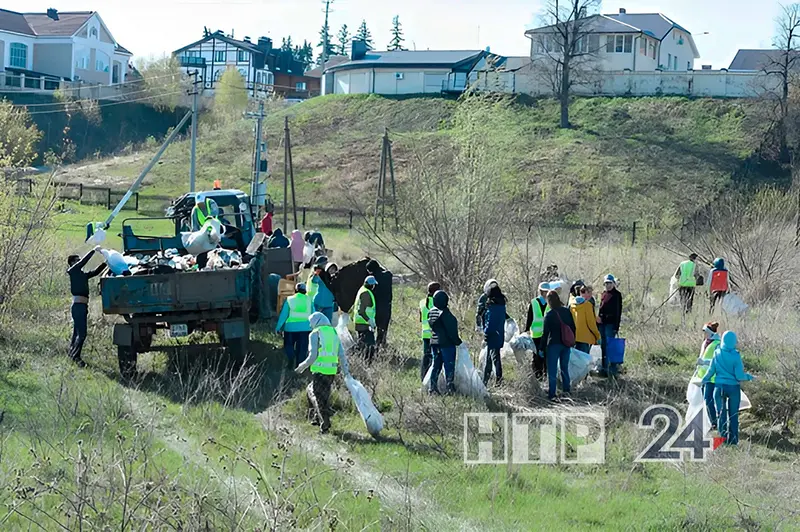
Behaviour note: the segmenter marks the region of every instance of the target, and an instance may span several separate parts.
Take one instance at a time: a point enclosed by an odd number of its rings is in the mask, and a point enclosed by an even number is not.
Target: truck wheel
[[[137,352],[135,346],[118,346],[118,356],[120,375],[127,380],[132,378],[136,375],[137,357]]]

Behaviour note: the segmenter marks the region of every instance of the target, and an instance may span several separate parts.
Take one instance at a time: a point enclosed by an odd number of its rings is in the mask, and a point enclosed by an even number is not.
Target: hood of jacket
[[[309,318],[309,322],[313,330],[314,329],[324,326],[330,326],[331,324],[327,317],[323,314],[319,312],[313,312]]]
[[[735,332],[731,331],[727,331],[722,335],[721,340],[721,349],[730,351],[736,349],[738,344],[738,338]]]
[[[282,237],[283,235],[282,229],[278,228],[273,231],[273,237]]]
[[[484,292],[487,296],[493,284],[498,285],[499,285],[498,281],[495,279],[490,279],[485,282],[483,289]]]
[[[291,238],[293,243],[296,242],[304,242],[301,232],[298,230],[293,230],[291,234]]]
[[[382,272],[383,270],[382,266],[374,259],[369,261],[366,265],[366,269],[369,274],[374,275]]]
[[[713,265],[714,269],[719,270],[725,270],[725,262],[723,258],[716,258],[713,263]]]
[[[586,302],[587,300],[584,298],[580,296],[576,296],[574,301],[576,305],[580,305]]]
[[[441,310],[447,310],[449,303],[449,297],[447,293],[441,290],[436,292],[433,296],[433,303],[435,307]]]

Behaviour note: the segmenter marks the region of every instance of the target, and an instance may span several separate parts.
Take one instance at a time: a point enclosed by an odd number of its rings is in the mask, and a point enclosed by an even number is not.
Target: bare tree
[[[532,40],[532,55],[536,67],[552,84],[554,93],[559,100],[561,109],[560,128],[570,128],[569,107],[571,90],[574,84],[583,80],[593,69],[600,46],[599,34],[592,31],[596,26],[598,16],[590,16],[599,6],[599,0],[547,0],[542,17],[543,27],[527,33]]]

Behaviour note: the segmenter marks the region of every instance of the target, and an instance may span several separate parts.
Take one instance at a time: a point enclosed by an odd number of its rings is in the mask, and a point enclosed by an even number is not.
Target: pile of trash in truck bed
[[[205,267],[201,268],[197,262],[197,258],[191,254],[181,255],[177,249],[168,249],[153,255],[138,254],[130,256],[126,256],[114,250],[102,249],[111,274],[115,276],[168,274],[177,272],[198,271],[211,271],[242,268],[246,264],[239,250],[231,250],[218,248],[208,252]]]

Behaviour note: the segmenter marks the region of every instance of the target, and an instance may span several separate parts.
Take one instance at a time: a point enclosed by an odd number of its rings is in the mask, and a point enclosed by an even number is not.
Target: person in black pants
[[[377,286],[374,292],[376,308],[375,320],[377,325],[376,338],[376,342],[377,346],[382,347],[386,345],[389,325],[391,321],[392,309],[393,291],[392,287],[393,275],[391,271],[385,269],[376,260],[370,260],[366,265],[367,272],[377,280]]]
[[[69,356],[79,367],[85,367],[85,363],[82,359],[82,349],[88,333],[89,279],[98,276],[106,267],[106,263],[101,263],[97,268],[85,273],[83,269],[95,253],[100,250],[100,246],[97,246],[82,258],[77,255],[70,255],[67,260],[68,264],[67,273],[70,279],[70,286],[72,298],[71,313],[73,324],[73,332],[70,345]]]
[[[490,290],[486,302],[486,308],[483,321],[483,330],[487,353],[483,379],[484,385],[488,385],[492,373],[493,364],[497,386],[501,385],[503,380],[503,373],[500,352],[504,343],[506,311],[506,299],[498,285],[494,285]]]

